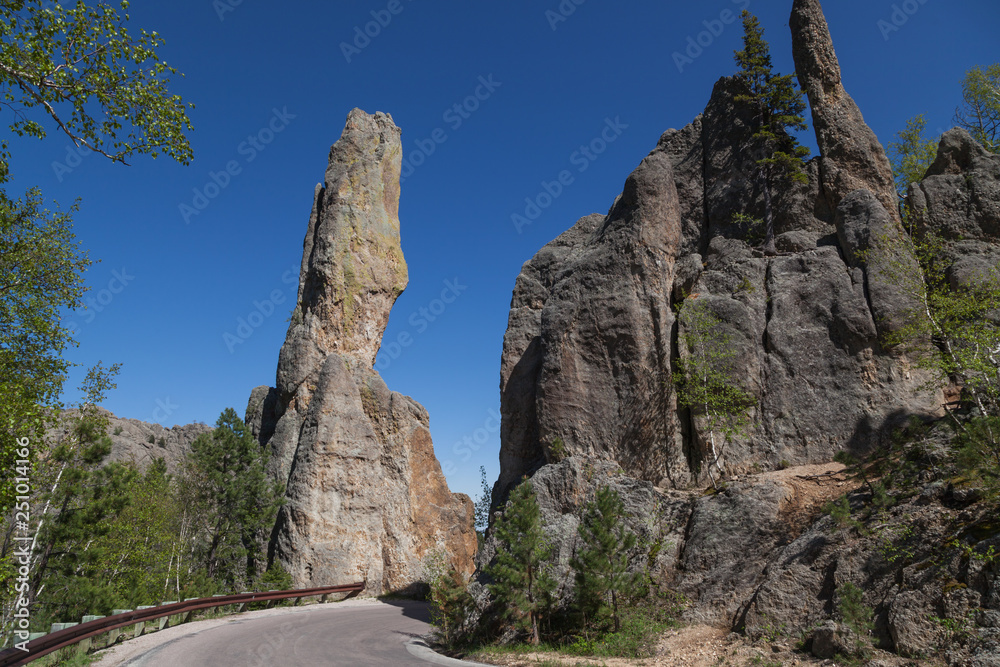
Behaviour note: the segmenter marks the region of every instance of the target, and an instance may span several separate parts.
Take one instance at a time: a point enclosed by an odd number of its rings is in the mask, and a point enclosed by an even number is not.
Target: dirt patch
[[[780,506],[780,515],[789,527],[789,537],[793,539],[816,520],[825,504],[841,496],[858,488],[861,484],[847,475],[845,466],[839,463],[800,466],[759,474],[756,478],[772,480],[779,483],[788,491]]]

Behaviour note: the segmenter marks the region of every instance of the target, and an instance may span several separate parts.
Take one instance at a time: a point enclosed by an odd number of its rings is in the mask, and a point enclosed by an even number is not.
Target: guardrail
[[[14,648],[6,649],[0,652],[0,667],[18,667],[55,651],[94,637],[123,627],[142,624],[143,631],[146,622],[167,617],[167,622],[161,624],[158,630],[169,626],[169,617],[184,615],[180,622],[186,622],[194,612],[209,608],[233,605],[244,605],[255,602],[267,602],[295,598],[297,603],[303,597],[322,596],[324,602],[328,595],[347,593],[347,598],[359,593],[365,588],[365,582],[346,585],[293,590],[246,593],[194,599],[131,611],[93,620],[47,634],[28,642],[27,652]]]

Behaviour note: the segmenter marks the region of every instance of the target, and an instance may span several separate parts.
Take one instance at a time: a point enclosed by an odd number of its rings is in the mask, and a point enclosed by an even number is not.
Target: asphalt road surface
[[[275,609],[182,625],[126,642],[112,649],[99,653],[100,659],[94,667],[223,667],[231,665],[243,667],[302,666],[425,666],[433,664],[464,664],[423,651],[424,658],[416,656],[406,643],[430,632],[428,608],[425,603],[406,601],[377,602],[361,600],[288,609]]]

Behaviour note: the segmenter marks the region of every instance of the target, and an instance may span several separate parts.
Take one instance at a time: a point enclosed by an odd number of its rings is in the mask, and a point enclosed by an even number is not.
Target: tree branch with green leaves
[[[47,132],[37,110],[78,146],[88,148],[116,162],[126,163],[135,154],[147,154],[155,158],[162,154],[188,165],[193,155],[185,132],[192,128],[186,110],[191,106],[169,91],[171,79],[178,72],[160,59],[156,52],[165,42],[156,32],[132,34],[128,28],[128,2],[121,2],[120,11],[102,2],[91,6],[81,1],[71,8],[38,0],[15,0],[0,7],[0,87],[3,105],[12,113],[11,131],[18,136],[46,137]],[[8,179],[9,150],[6,142],[0,142],[0,182]]]
[[[736,355],[723,323],[711,310],[709,302],[692,294],[682,303],[678,315],[680,322],[679,355],[675,377],[678,403],[689,410],[694,418],[702,420],[707,434],[707,470],[714,488],[718,489],[716,474],[721,478],[725,473],[722,463],[726,447],[734,438],[747,433],[751,424],[750,410],[757,405],[757,398],[736,380],[733,365]]]

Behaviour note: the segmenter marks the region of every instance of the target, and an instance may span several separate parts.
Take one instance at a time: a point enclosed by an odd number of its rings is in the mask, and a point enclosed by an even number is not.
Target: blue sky
[[[412,0],[351,0],[278,4],[243,0],[176,0],[170,3],[135,1],[130,8],[132,27],[158,31],[167,41],[160,55],[186,75],[172,89],[192,103],[194,161],[189,167],[142,157],[126,168],[95,155],[73,156],[68,140],[51,129],[48,139],[13,143],[14,192],[34,184],[64,207],[81,198],[74,231],[96,261],[88,275],[90,309],[66,315],[78,326],[80,346],[68,355],[80,365],[121,362],[124,367],[106,406],[119,416],[171,424],[214,421],[227,405],[242,413],[252,387],[274,383],[277,355],[287,329],[314,185],[322,179],[329,150],[352,107],[390,113],[403,131],[404,154],[415,167],[403,183],[400,218],[411,283],[394,308],[378,368],[391,388],[414,397],[429,409],[435,447],[453,490],[478,494],[478,467],[485,465],[491,484],[498,472],[499,364],[512,287],[523,262],[582,215],[607,210],[628,175],[668,128],[684,126],[704,108],[716,79],[734,72],[732,52],[742,44],[739,22],[725,23],[745,6],[762,18],[778,72],[793,71],[787,24],[791,1],[713,0],[708,2],[571,0],[443,2]],[[932,132],[950,128],[965,70],[997,61],[1000,6],[993,0],[836,1],[825,6],[848,89],[884,144],[917,113],[925,113]],[[550,201],[542,195],[565,169],[573,176]],[[541,204],[530,225],[515,226],[512,215],[526,215],[528,200]],[[451,283],[460,296],[445,307],[435,301]],[[204,209],[185,218],[181,204]],[[67,384],[78,385],[82,369]]]

